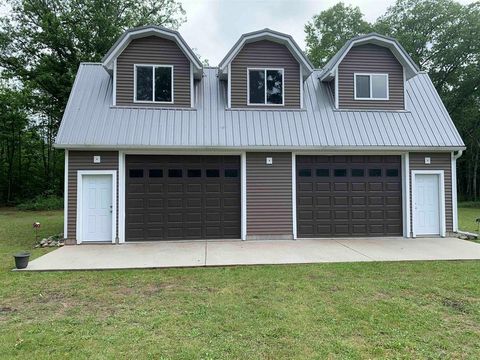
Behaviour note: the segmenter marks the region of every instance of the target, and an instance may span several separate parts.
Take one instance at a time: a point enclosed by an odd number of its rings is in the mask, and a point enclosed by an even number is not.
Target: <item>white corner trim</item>
[[[125,154],[123,151],[119,151],[119,157],[118,161],[119,165],[119,172],[118,176],[119,180],[118,195],[118,202],[119,206],[118,215],[118,240],[120,244],[125,243],[125,190],[126,192],[125,183],[126,176],[125,173]]]
[[[452,188],[452,216],[453,230],[454,232],[458,232],[458,210],[457,205],[458,207],[457,200],[457,182],[456,161],[457,157],[456,159],[454,152],[452,152],[451,155],[451,166]]]
[[[415,227],[415,208],[416,198],[415,179],[416,175],[439,175],[439,188],[440,220],[440,226],[439,233],[441,237],[446,237],[446,230],[445,207],[445,191],[444,174],[444,170],[411,170],[412,178],[412,231],[413,237],[416,237],[417,235]]]
[[[405,221],[404,228],[406,233],[407,234],[403,235],[410,239],[411,235],[411,206],[412,202],[410,200],[410,179],[409,158],[409,154],[408,152],[404,154],[404,167],[403,171],[404,179],[404,211]]]
[[[296,240],[297,238],[297,216],[296,195],[296,155],[293,151],[292,154],[292,162],[291,166],[292,172],[292,217],[293,235],[293,239]]]
[[[247,171],[246,164],[247,166],[246,157],[246,152],[242,152],[241,157],[241,240],[246,240],[247,236],[247,202],[246,204],[247,198]]]
[[[193,65],[190,61],[190,95],[191,107],[194,108],[195,104],[194,84]],[[172,85],[173,87],[173,83],[172,81]],[[173,81],[173,76],[172,79]],[[172,97],[173,99],[173,96]]]
[[[116,57],[114,61],[113,74],[113,81],[112,102],[113,106],[116,106],[116,98],[117,80],[117,61]],[[135,86],[134,91],[136,88]]]
[[[82,225],[82,199],[83,175],[110,175],[112,178],[112,238],[111,242],[114,243],[117,235],[116,232],[116,228],[117,208],[116,204],[117,174],[117,170],[77,170],[77,203],[76,226],[76,234],[77,244],[81,244],[83,240]]]
[[[303,71],[303,69],[301,65],[299,63],[299,77],[300,95],[300,108],[303,109],[304,107],[304,93],[303,95],[304,90]]]
[[[228,66],[228,79],[227,83],[228,89],[227,100],[227,104],[228,108],[231,108],[231,63],[229,63]]]
[[[404,67],[402,68],[403,74],[403,88],[404,106],[404,110],[406,110],[408,109],[407,102],[407,93],[406,89],[407,83],[405,69]]]
[[[336,68],[335,71],[335,77],[334,81],[335,81],[334,85],[335,89],[335,108],[338,109],[339,109],[339,99],[338,82],[339,84],[338,75],[338,68]]]
[[[64,173],[64,230],[64,234],[63,238],[68,240],[68,174],[69,154],[69,150],[65,150]]]

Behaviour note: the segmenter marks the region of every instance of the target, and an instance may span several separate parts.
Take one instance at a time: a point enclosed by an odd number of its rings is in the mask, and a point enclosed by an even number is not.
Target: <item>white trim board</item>
[[[112,178],[112,238],[111,242],[114,243],[117,235],[116,233],[117,203],[117,170],[77,170],[77,199],[76,230],[76,234],[77,244],[81,244],[84,240],[83,238],[81,222],[82,220],[82,201],[83,175],[110,175]]]
[[[125,176],[126,178],[125,165],[125,154],[123,151],[119,151],[118,155],[119,155],[118,163],[119,175],[118,201],[119,206],[118,215],[118,241],[120,244],[125,243],[125,215],[126,207],[125,209],[126,187],[126,183]]]
[[[446,237],[446,229],[445,206],[445,191],[444,170],[412,170],[411,173],[412,177],[411,181],[412,191],[412,236],[415,237],[420,234],[416,234],[415,223],[415,208],[416,196],[415,179],[416,175],[435,175],[439,176],[439,201],[440,209],[439,213],[440,219],[440,226],[439,233],[441,237]]]
[[[64,169],[64,233],[63,237],[64,239],[68,239],[68,189],[69,157],[69,150],[65,150]]]
[[[296,155],[293,151],[292,154],[292,162],[291,166],[292,172],[292,221],[293,239],[296,240],[297,238],[297,216],[296,195]]]
[[[247,170],[246,151],[241,154],[241,239],[246,241],[247,237]]]

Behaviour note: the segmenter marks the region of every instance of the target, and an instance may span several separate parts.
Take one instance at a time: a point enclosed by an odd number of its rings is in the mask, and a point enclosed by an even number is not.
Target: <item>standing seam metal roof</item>
[[[280,109],[227,109],[227,95],[226,82],[218,80],[218,68],[205,68],[203,80],[195,82],[196,105],[194,109],[168,108],[148,108],[112,106],[112,78],[101,64],[83,63],[79,69],[56,140],[56,146],[63,148],[109,148],[180,149],[191,148],[211,150],[219,149],[310,150],[321,149],[344,150],[455,149],[464,148],[464,144],[431,81],[427,74],[420,73],[406,82],[407,111],[389,111],[335,110],[332,95],[327,85],[318,79],[321,70],[317,70],[305,81],[304,94],[304,109],[294,110]]]

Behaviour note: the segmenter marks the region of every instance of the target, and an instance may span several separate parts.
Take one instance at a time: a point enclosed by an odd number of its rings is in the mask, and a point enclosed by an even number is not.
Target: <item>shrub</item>
[[[17,205],[17,209],[22,210],[54,210],[63,209],[64,203],[64,198],[53,195],[46,196],[37,196],[32,200],[21,203]]]

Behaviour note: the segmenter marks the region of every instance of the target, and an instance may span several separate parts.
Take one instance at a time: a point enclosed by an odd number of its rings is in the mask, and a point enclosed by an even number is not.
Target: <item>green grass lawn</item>
[[[31,249],[33,242],[32,222],[41,221],[43,235],[62,232],[62,214],[58,212],[21,212],[2,209],[0,216],[0,358],[43,359],[109,359],[113,358],[130,359],[178,359],[335,358],[480,358],[480,261],[367,263],[149,270],[18,273],[10,271],[13,265],[12,253],[18,250]],[[33,257],[40,256],[46,250],[33,250]]]
[[[475,233],[479,233],[478,225],[475,220],[480,217],[480,208],[476,207],[462,207],[462,205],[460,202],[458,211],[459,225],[459,229],[465,231]]]

